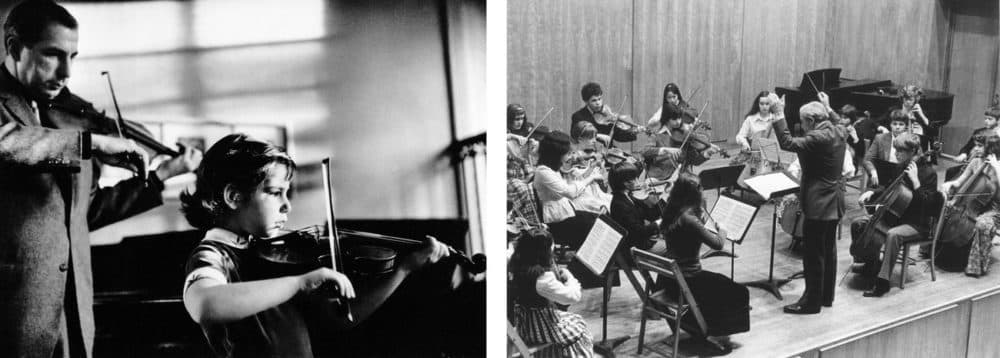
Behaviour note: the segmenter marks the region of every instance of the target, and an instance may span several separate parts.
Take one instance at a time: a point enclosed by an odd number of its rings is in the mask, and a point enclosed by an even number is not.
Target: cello
[[[945,206],[942,221],[942,230],[939,236],[942,242],[958,247],[962,247],[971,241],[975,233],[976,218],[982,213],[989,209],[998,188],[993,184],[996,174],[991,172],[989,163],[983,160],[981,166],[975,170],[974,174],[965,181]]]
[[[867,252],[872,250],[871,244],[875,242],[885,242],[889,230],[898,225],[902,221],[902,217],[913,198],[914,190],[906,187],[903,182],[907,175],[904,169],[870,205],[876,208],[861,237],[864,244],[862,250]],[[934,142],[931,150],[917,155],[911,158],[902,168],[906,168],[912,163],[922,163],[935,155],[941,146],[941,142]]]

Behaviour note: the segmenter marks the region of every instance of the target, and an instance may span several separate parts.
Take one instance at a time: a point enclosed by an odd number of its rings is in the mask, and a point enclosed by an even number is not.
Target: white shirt
[[[574,303],[579,302],[582,296],[580,283],[568,271],[564,270],[561,272],[567,277],[567,282],[563,283],[558,280],[553,272],[549,271],[540,276],[536,281],[535,288],[539,295],[549,300],[560,304],[567,305]]]
[[[584,187],[575,183],[568,182],[563,178],[561,174],[544,165],[540,165],[536,168],[535,177],[532,183],[542,207],[542,216],[545,223],[559,222],[576,215],[570,199],[580,196],[583,192]]]
[[[773,130],[771,122],[773,118],[772,114],[768,113],[765,117],[758,113],[746,117],[742,124],[740,129],[735,138],[738,143],[742,146],[749,146],[750,139],[751,140],[759,138],[776,139],[776,135]]]

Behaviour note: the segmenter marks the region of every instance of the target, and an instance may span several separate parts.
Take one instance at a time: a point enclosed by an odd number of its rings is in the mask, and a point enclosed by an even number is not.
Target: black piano
[[[188,316],[181,299],[184,277],[184,266],[191,251],[203,237],[203,232],[194,230],[125,238],[120,244],[91,247],[95,297],[94,308],[96,330],[94,357],[210,357],[211,352],[198,325]],[[367,355],[367,351],[344,351],[341,347],[352,345],[381,346],[413,352],[433,352],[428,354],[439,356],[485,356],[485,282],[473,284],[459,292],[458,298],[449,302],[461,316],[450,320],[443,318],[438,321],[453,323],[445,328],[417,322],[395,322],[390,308],[381,316],[377,314],[351,332],[331,332],[337,339],[313,338],[313,347],[317,357]],[[458,249],[463,248],[468,225],[465,220],[338,220],[338,227],[417,239],[429,234]],[[418,332],[397,339],[391,336],[373,336],[379,333],[396,333],[393,329],[418,329],[422,327],[425,334]],[[411,288],[409,297],[396,300],[413,300],[413,292],[421,293]],[[428,337],[440,336],[439,342],[431,342]],[[413,302],[425,306],[442,303]],[[395,326],[386,330],[385,323]],[[404,305],[397,309],[413,309]]]
[[[826,92],[830,97],[832,107],[837,110],[845,104],[851,104],[862,111],[869,111],[874,120],[885,116],[889,108],[899,104],[899,86],[895,85],[889,80],[861,79],[857,80],[840,77],[841,68],[830,68],[812,71],[804,74],[798,87],[775,87],[775,93],[780,96],[784,95],[786,99],[785,114],[790,128],[795,128],[798,132],[799,116],[798,111],[801,106],[811,101],[817,100],[816,91]],[[928,134],[934,137],[939,137],[940,128],[949,122],[951,118],[954,94],[928,89],[924,89],[920,104],[931,123]]]
[[[858,80],[842,78],[840,76],[841,69],[837,68],[817,70],[803,74],[802,80],[798,87],[775,87],[775,93],[779,96],[785,96],[785,116],[789,126],[795,132],[799,132],[799,108],[806,103],[818,100],[817,91],[826,92],[830,97],[832,108],[838,109],[845,104],[855,104],[853,93],[873,91],[880,87],[887,87],[893,84],[888,80],[862,79]]]

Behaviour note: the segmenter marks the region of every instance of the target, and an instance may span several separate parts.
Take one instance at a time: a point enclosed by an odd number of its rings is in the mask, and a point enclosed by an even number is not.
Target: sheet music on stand
[[[710,213],[710,217],[724,230],[726,231],[728,240],[735,243],[741,243],[748,231],[750,225],[753,221],[760,206],[755,206],[742,201],[729,195],[724,194],[719,196]],[[713,227],[705,226],[713,233],[718,233]]]
[[[583,243],[576,253],[576,258],[586,267],[597,275],[602,275],[616,251],[621,240],[628,232],[604,214],[598,217]]]
[[[799,188],[799,183],[797,179],[785,171],[776,171],[744,179],[744,183],[760,195],[765,199],[771,199],[775,196],[784,195],[793,192]]]

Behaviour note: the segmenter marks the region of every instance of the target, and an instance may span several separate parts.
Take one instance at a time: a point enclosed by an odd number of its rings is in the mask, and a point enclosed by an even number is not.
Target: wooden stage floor
[[[966,298],[1000,287],[1000,256],[995,241],[991,273],[978,279],[969,277],[960,272],[946,272],[938,269],[936,282],[932,282],[926,263],[909,265],[905,289],[898,288],[899,268],[893,275],[891,291],[881,298],[865,298],[861,293],[871,285],[869,280],[852,273],[842,280],[852,261],[849,251],[851,219],[863,214],[857,203],[858,191],[849,188],[847,194],[848,212],[841,225],[843,236],[838,242],[838,283],[834,306],[823,310],[820,314],[803,316],[784,314],[781,307],[798,299],[804,288],[804,280],[796,278],[779,289],[785,300],[779,300],[769,292],[750,287],[751,331],[731,336],[734,349],[726,357],[777,357],[792,356],[827,345],[864,332],[876,329],[960,299]],[[765,204],[759,211],[743,244],[736,246],[735,280],[739,282],[767,279],[768,271],[773,204]],[[612,338],[624,336],[633,337],[614,350],[616,356],[636,357],[641,301],[623,274],[620,286],[613,288],[609,305],[608,336]],[[802,269],[800,255],[790,250],[791,236],[782,231],[779,223],[777,230],[774,269],[775,278],[786,278]],[[601,341],[601,288],[585,289],[581,302],[570,307],[569,311],[581,314],[586,320],[596,342]],[[670,347],[662,342],[671,332],[664,320],[647,321],[646,342],[668,352]],[[703,268],[729,276],[731,259],[726,257],[713,257],[703,260]],[[687,357],[706,356],[710,351],[694,342],[685,342],[682,335],[681,354]],[[713,159],[702,167],[708,168],[726,165],[729,159]],[[954,164],[942,158],[938,167],[939,181],[943,179],[943,170]],[[709,207],[715,202],[715,191],[706,194]],[[657,353],[645,349],[642,357],[657,357]],[[917,256],[914,248],[910,256]]]

